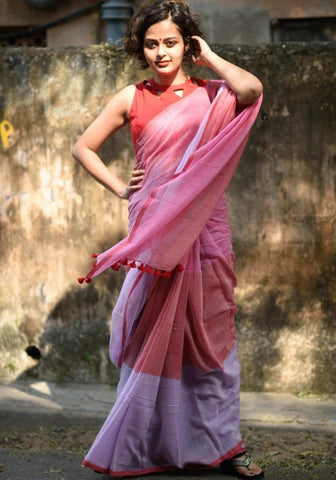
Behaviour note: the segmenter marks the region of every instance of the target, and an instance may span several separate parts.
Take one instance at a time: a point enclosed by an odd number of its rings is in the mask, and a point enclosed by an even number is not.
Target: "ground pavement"
[[[14,382],[10,385],[0,385],[0,461],[1,467],[0,480],[109,480],[109,475],[101,475],[81,466],[81,461],[116,398],[115,388],[105,385],[60,384],[31,380]],[[285,393],[265,393],[241,392],[241,427],[245,442],[254,460],[265,468],[266,474],[265,478],[271,480],[289,479],[294,480],[336,480],[336,396],[297,395]],[[217,469],[195,469],[184,471],[151,475],[147,477],[154,480],[189,479],[226,480]]]

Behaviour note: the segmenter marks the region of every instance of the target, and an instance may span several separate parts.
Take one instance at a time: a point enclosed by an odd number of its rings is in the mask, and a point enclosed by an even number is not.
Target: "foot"
[[[243,455],[224,461],[220,465],[220,470],[224,473],[234,475],[239,478],[246,478],[250,477],[259,479],[263,477],[264,473],[262,469],[258,466],[252,463],[251,462],[250,458],[243,454]]]

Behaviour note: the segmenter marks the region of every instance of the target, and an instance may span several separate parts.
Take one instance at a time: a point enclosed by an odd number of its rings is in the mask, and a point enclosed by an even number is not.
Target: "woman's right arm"
[[[97,152],[110,135],[114,133],[128,122],[128,115],[135,91],[135,85],[130,85],[119,92],[111,99],[101,113],[90,125],[81,136],[72,149],[72,154],[75,160],[79,162],[97,181],[120,198],[128,198],[130,193],[141,188],[141,181],[143,177],[143,170],[134,170],[130,180],[127,185],[110,171],[98,156]]]

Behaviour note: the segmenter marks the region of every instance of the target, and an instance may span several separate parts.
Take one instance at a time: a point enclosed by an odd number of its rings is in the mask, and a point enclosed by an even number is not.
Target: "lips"
[[[170,61],[159,61],[161,62],[156,62],[156,66],[161,68],[166,67],[169,65]]]

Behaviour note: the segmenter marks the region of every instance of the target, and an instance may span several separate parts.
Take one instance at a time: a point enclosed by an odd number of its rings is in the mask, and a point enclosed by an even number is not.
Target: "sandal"
[[[264,474],[263,469],[260,473],[252,475],[246,475],[237,472],[237,467],[244,467],[248,469],[251,463],[251,459],[246,455],[244,456],[242,455],[237,458],[233,458],[228,460],[226,460],[220,463],[220,471],[225,474],[234,476],[237,478],[245,479],[248,478],[259,479],[263,478]]]

